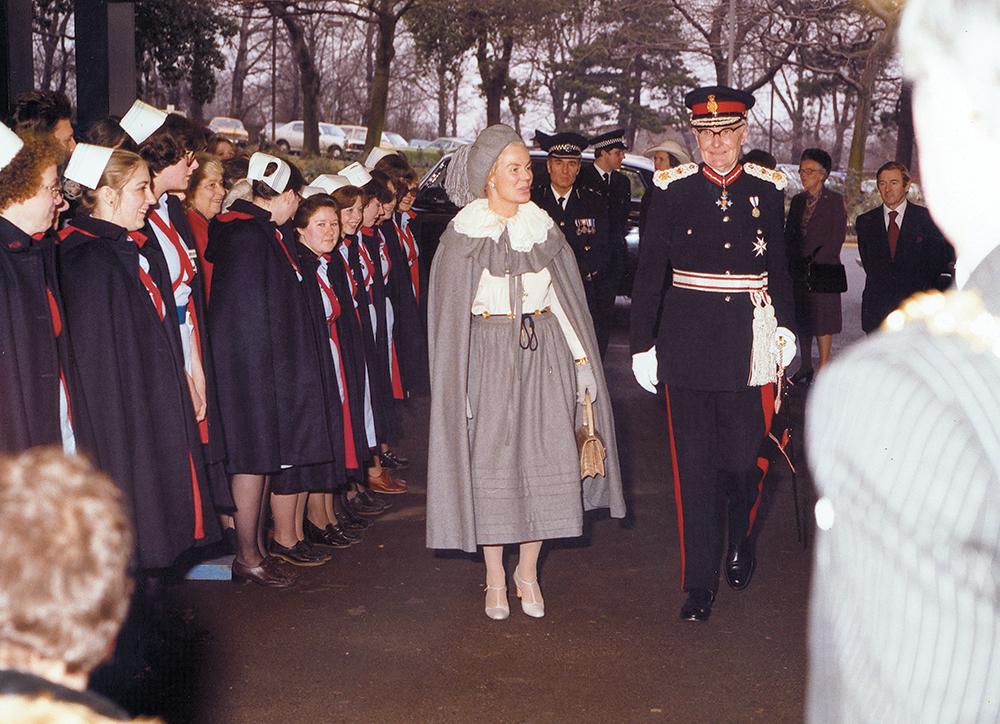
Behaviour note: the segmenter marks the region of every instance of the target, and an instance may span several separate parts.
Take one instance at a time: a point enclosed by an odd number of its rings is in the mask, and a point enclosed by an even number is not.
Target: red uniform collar
[[[741,164],[737,164],[729,173],[724,176],[718,174],[706,164],[702,166],[702,172],[704,176],[717,185],[724,189],[742,175],[743,169]]]

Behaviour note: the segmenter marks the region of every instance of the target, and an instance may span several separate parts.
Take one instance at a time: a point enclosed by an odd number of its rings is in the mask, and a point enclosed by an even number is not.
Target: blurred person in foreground
[[[19,455],[0,458],[0,507],[4,512],[4,523],[0,532],[0,712],[10,698],[47,699],[78,705],[111,719],[127,719],[128,715],[113,703],[86,689],[90,672],[108,656],[126,614],[133,587],[127,570],[132,549],[132,535],[119,489],[81,457],[63,455],[56,448],[35,448]],[[46,531],[45,545],[39,545],[39,530]]]
[[[936,220],[957,250],[956,291],[918,295],[889,316],[883,329],[830,365],[815,385],[806,427],[808,450],[820,499],[816,509],[818,528],[810,628],[810,670],[807,709],[810,722],[991,722],[1000,720],[1000,408],[1000,216],[984,212],[982,196],[969,192],[966,159],[986,168],[1000,163],[1000,128],[989,110],[1000,101],[1000,56],[993,47],[1000,34],[1000,6],[993,0],[910,0],[902,18],[900,43],[904,72],[914,83],[914,114],[926,195]]]

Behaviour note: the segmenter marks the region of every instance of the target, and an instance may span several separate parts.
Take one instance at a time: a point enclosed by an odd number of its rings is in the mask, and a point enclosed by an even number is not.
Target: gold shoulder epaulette
[[[896,332],[918,323],[923,324],[931,334],[936,335],[961,337],[979,351],[989,351],[1000,358],[1000,319],[987,311],[978,292],[953,290],[948,292],[921,292],[913,295],[887,317],[882,326],[885,331]]]
[[[743,166],[744,171],[750,175],[772,183],[778,190],[784,190],[787,185],[787,177],[780,171],[774,170],[752,163],[745,163]]]
[[[656,186],[661,189],[666,189],[672,182],[692,175],[698,172],[698,164],[694,163],[688,163],[658,171],[653,174],[653,181]]]

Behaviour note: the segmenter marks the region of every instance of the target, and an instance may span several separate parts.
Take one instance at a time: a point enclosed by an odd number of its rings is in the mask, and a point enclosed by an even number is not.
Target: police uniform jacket
[[[592,164],[582,166],[576,186],[588,188],[602,196],[605,200],[608,210],[609,236],[612,241],[612,245],[620,250],[624,255],[625,245],[625,240],[628,230],[628,223],[631,206],[631,185],[628,179],[623,173],[615,171],[611,173],[610,183],[606,183],[601,176],[601,172]]]
[[[532,190],[532,200],[541,208],[546,211],[563,233],[574,252],[583,279],[590,280],[606,274],[614,260],[614,250],[610,233],[606,200],[595,192],[576,184],[567,195],[565,210],[561,207],[553,193],[550,182],[536,184]]]
[[[640,257],[632,295],[630,345],[633,354],[656,346],[660,381],[670,385],[705,391],[734,391],[746,388],[749,379],[754,307],[747,292],[720,293],[671,287],[667,269],[724,275],[768,274],[768,289],[779,326],[793,327],[793,302],[783,238],[784,196],[776,185],[783,176],[771,176],[775,181],[759,178],[744,170],[726,189],[731,206],[724,210],[717,205],[723,189],[703,173],[704,165],[687,164],[661,173],[675,177],[664,189],[654,184],[648,222],[640,247]],[[663,314],[657,329],[656,320],[662,289]],[[777,173],[761,168],[760,175]]]

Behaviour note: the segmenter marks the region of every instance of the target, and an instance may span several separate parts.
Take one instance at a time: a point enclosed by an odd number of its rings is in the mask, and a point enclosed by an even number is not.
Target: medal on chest
[[[717,173],[709,166],[705,165],[702,170],[704,176],[721,188],[721,193],[715,204],[721,211],[725,212],[734,204],[728,192],[727,187],[742,175],[742,167],[738,165],[732,169],[729,173],[724,176]]]

